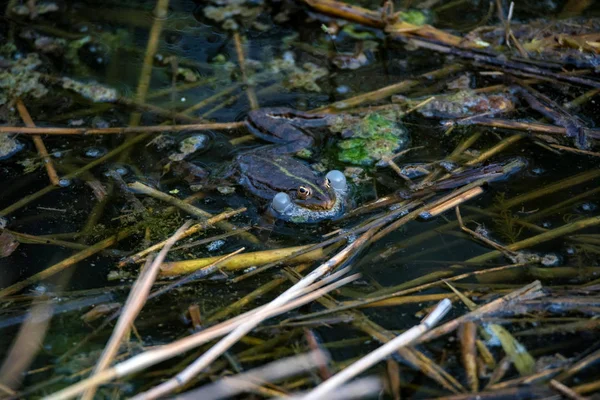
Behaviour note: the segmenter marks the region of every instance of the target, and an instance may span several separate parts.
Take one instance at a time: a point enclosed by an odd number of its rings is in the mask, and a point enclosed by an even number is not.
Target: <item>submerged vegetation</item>
[[[342,2],[334,0],[252,1],[241,0],[116,2],[7,0],[0,21],[0,350],[0,398],[157,398],[175,395],[185,398],[302,398],[579,399],[599,393],[600,344],[596,338],[600,265],[599,124],[600,7],[592,1],[460,1]]]

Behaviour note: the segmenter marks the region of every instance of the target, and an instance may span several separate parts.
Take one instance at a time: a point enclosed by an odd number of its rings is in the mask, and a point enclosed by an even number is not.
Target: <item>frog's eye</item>
[[[327,188],[331,188],[331,183],[329,179],[327,178],[325,178],[324,185]]]
[[[303,200],[306,199],[310,198],[312,195],[312,190],[309,188],[304,186],[300,186],[297,191],[297,194],[298,198]]]

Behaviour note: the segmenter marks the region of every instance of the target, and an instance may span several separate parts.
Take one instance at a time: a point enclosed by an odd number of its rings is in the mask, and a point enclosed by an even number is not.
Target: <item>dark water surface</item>
[[[329,21],[292,2],[239,1],[253,17],[237,18],[246,58],[246,71],[260,107],[281,106],[309,110],[405,80],[456,62],[457,58],[387,40],[381,31],[357,27],[376,47],[366,51],[367,65],[355,70],[336,69],[327,55],[353,52],[358,41],[342,31],[333,42],[320,28]],[[42,64],[38,71],[54,77],[65,76],[87,82],[93,81],[117,89],[121,97],[134,97],[153,20],[154,2],[65,1],[59,4],[61,11],[34,19],[18,18],[0,19],[0,41],[7,44],[12,37],[20,55],[38,51]],[[106,327],[68,358],[59,358],[92,332],[103,319],[83,323],[80,317],[95,304],[124,301],[137,270],[128,266],[121,279],[107,279],[122,255],[145,248],[143,231],[111,248],[121,253],[100,253],[84,259],[66,272],[34,284],[14,295],[0,300],[0,356],[6,356],[32,299],[55,303],[54,315],[41,349],[24,378],[23,391],[40,383],[48,385],[30,395],[36,397],[71,384],[71,374],[93,365],[112,330]],[[146,103],[179,112],[226,90],[224,96],[189,114],[218,122],[242,121],[251,109],[239,65],[232,31],[204,14],[209,2],[172,0],[154,61]],[[182,199],[194,193],[186,182],[161,169],[167,156],[177,149],[179,141],[196,133],[188,131],[164,135],[173,142],[161,150],[146,140],[134,146],[125,159],[114,158],[3,217],[9,230],[92,245],[139,218],[130,214],[131,202],[106,174],[117,167],[125,169],[124,182],[140,180]],[[414,220],[368,248],[351,262],[364,276],[335,295],[339,301],[363,295],[433,273],[492,250],[446,224],[456,220],[453,210],[431,220]],[[526,138],[500,152],[492,161],[523,157],[528,165],[505,180],[491,183],[482,196],[468,202],[462,212],[487,228],[494,240],[508,244],[506,222],[473,212],[501,206],[506,201],[599,168],[598,157],[569,153],[555,154]],[[198,304],[204,317],[279,276],[277,272],[267,272],[233,284],[234,273],[172,291],[147,304],[135,324],[143,343],[135,339],[128,350],[132,353],[182,337],[192,330],[186,316],[189,305]],[[205,245],[170,254],[172,261],[225,254],[244,246],[251,250],[292,246],[318,242],[325,233],[356,225],[362,218],[305,225],[265,221],[264,207],[238,186],[232,195],[209,190],[195,205],[215,215],[229,208],[248,207],[248,211],[230,220],[238,226],[250,226],[262,243],[250,244],[231,236],[215,250]],[[50,95],[26,103],[37,126],[129,126],[133,110],[112,103],[104,107],[49,85]],[[402,121],[416,150],[396,160],[398,164],[431,162],[448,156],[461,141],[477,131],[482,135],[471,149],[484,151],[512,133],[483,127],[458,128],[446,136],[440,123],[412,113]],[[43,167],[26,173],[22,162],[38,157],[29,137],[19,136],[26,149],[6,160],[0,160],[0,210],[48,186],[48,178]],[[104,153],[123,143],[125,135],[47,136],[43,139],[62,177],[94,160],[91,150]],[[76,251],[59,246],[21,243],[11,256],[0,258],[0,287],[6,288],[69,257]],[[589,234],[596,242],[585,243],[562,237],[529,249],[542,254],[553,253],[562,267],[598,267],[598,226],[575,234]],[[429,15],[433,25],[459,34],[475,27],[489,14],[487,1],[463,1],[454,6],[442,1],[436,6],[451,5]],[[227,165],[235,153],[259,145],[257,140],[233,147],[228,140],[248,134],[244,129],[208,132],[211,146],[187,159],[212,171]],[[593,331],[522,338],[527,348],[541,356],[558,352],[569,358],[596,344]],[[598,177],[509,207],[509,217],[522,219],[598,187]],[[547,216],[529,222],[548,229],[600,214],[600,196],[596,193],[566,204]],[[353,189],[356,206],[392,193],[405,185],[389,168],[365,168],[366,183]],[[416,314],[434,302],[420,303],[363,310],[369,318],[391,331],[401,331],[418,323],[423,314]],[[289,86],[290,73],[275,74],[272,62],[293,58],[298,69],[322,68],[325,74],[312,83],[319,91]],[[139,375],[120,387],[121,395],[108,389],[97,396],[126,397],[173,374],[165,369],[176,367],[181,358]],[[556,1],[518,2],[514,18],[521,22],[540,17],[555,18],[566,2]],[[494,297],[494,284],[515,288],[539,278],[522,272],[494,282],[469,281],[484,286],[459,286],[474,298]],[[434,382],[402,365],[408,396],[427,397],[445,393]],[[429,355],[462,380],[462,372],[454,342],[440,341],[427,350]],[[321,325],[313,329],[323,344],[364,336],[346,324]],[[334,359],[341,362],[366,353],[377,345],[367,337],[331,351]],[[151,244],[164,239],[185,221],[184,214],[157,221],[149,232]],[[63,40],[63,51],[43,53],[23,31]],[[563,104],[589,89],[578,87],[558,88],[548,84],[544,92]],[[597,125],[600,112],[597,96],[577,110],[589,127]],[[583,273],[563,279],[545,278],[543,285],[579,285],[597,278]],[[88,183],[96,180],[115,189],[101,208]],[[307,347],[300,331],[285,346],[278,346],[276,358]],[[407,96],[420,98],[445,90],[445,81],[424,84]],[[329,156],[335,149],[335,139],[326,139],[322,152],[328,159],[328,169],[348,167]],[[272,327],[254,333],[261,341],[291,330]],[[159,125],[167,120],[149,112],[142,113],[140,125]],[[0,107],[2,125],[21,125],[17,115]],[[473,73],[472,81],[478,88],[501,82]],[[75,58],[67,61],[65,54],[77,41],[90,40],[77,49]],[[514,239],[518,241],[539,233],[523,228]],[[147,208],[162,207],[162,203],[139,197]],[[500,257],[484,264],[488,267],[511,263]],[[82,231],[93,220],[85,237],[59,236]],[[523,105],[514,116],[525,117],[532,111]],[[321,310],[317,304],[300,309],[300,313]],[[191,74],[198,83],[194,88],[190,82],[185,82],[184,74]],[[244,370],[257,365],[257,361],[240,362]],[[457,270],[469,271],[482,266],[466,264]],[[600,12],[597,4],[585,11],[591,16]],[[223,233],[214,229],[195,240]],[[455,317],[464,312],[463,306],[456,302]],[[261,298],[257,305],[275,296],[271,293]],[[363,2],[362,6],[374,8],[380,5]],[[174,80],[179,90],[169,90]],[[497,23],[495,12],[488,23]],[[246,347],[233,348],[232,355]],[[174,69],[182,72],[173,78]]]

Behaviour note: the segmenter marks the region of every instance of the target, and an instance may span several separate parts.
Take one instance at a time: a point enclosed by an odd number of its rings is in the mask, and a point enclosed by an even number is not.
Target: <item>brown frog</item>
[[[287,108],[268,108],[251,111],[246,121],[248,129],[255,136],[273,144],[240,154],[235,158],[234,169],[240,184],[253,195],[271,202],[270,208],[280,218],[302,222],[312,222],[334,217],[341,213],[347,189],[346,179],[340,171],[331,171],[324,177],[317,174],[305,163],[294,158],[290,154],[315,145],[318,141],[313,129],[324,127],[330,124],[333,117],[329,115],[311,114]]]

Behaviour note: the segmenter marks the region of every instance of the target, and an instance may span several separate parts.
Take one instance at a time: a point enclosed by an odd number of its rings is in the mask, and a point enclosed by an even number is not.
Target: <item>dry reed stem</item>
[[[458,223],[460,227],[463,231],[486,244],[499,251],[506,255],[514,256],[516,253],[509,250],[505,247],[472,230],[465,226],[458,205],[455,209]]]
[[[461,347],[461,358],[467,377],[471,392],[475,393],[479,391],[479,383],[477,367],[477,349],[476,345],[477,331],[477,327],[471,320],[463,324],[459,327],[458,334]]]
[[[261,266],[270,263],[276,262],[312,246],[312,245],[299,246],[252,252],[237,255],[226,262],[222,264],[222,269],[229,271],[236,271],[254,266]],[[168,262],[161,265],[161,276],[174,276],[201,270],[214,261],[217,257],[207,257],[207,258]],[[321,258],[330,251],[320,248],[293,258],[287,259],[287,263],[294,264],[314,261]]]
[[[172,343],[145,352],[103,371],[92,377],[83,380],[50,395],[45,397],[46,400],[65,400],[76,396],[84,391],[89,387],[99,385],[116,378],[121,377],[140,371],[192,349],[230,332],[246,320],[265,307],[265,305],[255,309]],[[288,303],[283,307],[272,310],[268,315],[269,317],[281,314],[308,303],[358,278],[356,275],[342,279],[327,286],[313,291]]]
[[[201,371],[249,332],[266,319],[271,311],[283,306],[298,296],[298,293],[332,270],[342,262],[352,255],[355,251],[363,246],[374,235],[374,230],[370,230],[362,235],[354,242],[342,250],[337,254],[314,270],[308,275],[258,311],[250,318],[239,325],[226,337],[220,341],[189,366],[167,382],[163,383],[148,391],[134,397],[135,400],[150,399],[154,399],[169,393],[188,382]]]
[[[398,350],[399,356],[403,358],[410,364],[414,365],[426,375],[448,390],[455,393],[465,390],[456,379],[450,375],[441,367],[419,351],[410,347],[405,347]],[[355,329],[362,331],[376,340],[383,343],[393,340],[396,336],[381,326],[371,321],[368,317],[358,310],[347,311],[350,322]],[[337,306],[337,302],[330,298],[325,296],[318,299],[318,302],[328,309],[332,309]],[[292,279],[300,279],[294,276],[285,269],[284,272]]]
[[[44,342],[45,337],[53,314],[54,306],[53,302],[35,304],[35,299],[25,320],[19,328],[19,331],[6,354],[4,361],[0,369],[0,386],[8,388],[17,389],[26,375],[27,370],[35,359]]]
[[[148,259],[145,266],[132,286],[130,293],[120,313],[120,316],[110,337],[92,373],[92,376],[104,370],[114,359],[124,338],[128,333],[139,313],[145,304],[151,289],[158,275],[159,269],[167,254],[171,248],[189,226],[191,222],[187,220],[167,241],[167,242],[154,260]],[[82,400],[91,400],[94,396],[97,388],[91,387],[82,395]]]
[[[242,80],[246,88],[246,92],[251,109],[255,110],[259,108],[259,106],[257,98],[253,88],[248,82],[247,74],[246,73],[244,49],[243,49],[241,37],[238,31],[234,31],[233,36],[236,52],[240,69],[242,76]]]
[[[158,48],[160,36],[168,13],[169,0],[158,0],[154,9],[154,18],[147,42],[146,49],[135,96],[135,102],[144,103],[150,84],[155,55]],[[129,123],[130,126],[138,126],[141,119],[141,114],[136,112],[131,115]]]
[[[600,153],[587,150],[584,150],[576,148],[564,146],[556,144],[549,144],[550,147],[555,149],[567,151],[579,154],[589,155],[588,156],[600,157]]]
[[[344,232],[339,235],[316,244],[304,250],[299,251],[288,256],[276,263],[272,263],[262,266],[233,279],[234,284],[238,282],[265,271],[280,264],[282,262],[318,248],[322,248],[328,245],[340,242],[350,236],[360,234],[369,230],[370,229],[379,227],[403,214],[404,212],[413,208],[420,203],[416,201],[411,201],[381,217],[364,225],[354,228]]]
[[[206,322],[211,322],[222,319],[227,316],[237,312],[250,303],[260,297],[264,296],[268,293],[287,281],[287,278],[283,277],[273,279],[249,293],[245,296],[230,304],[210,315],[206,318]],[[299,273],[311,266],[311,264],[307,263],[295,267],[294,270]]]
[[[59,179],[56,171],[53,164],[52,160],[49,155],[45,145],[41,137],[35,134],[32,138],[39,155],[43,161],[44,165],[50,181],[52,185],[59,186]],[[27,127],[35,127],[35,124],[28,111],[25,105],[20,98],[17,98],[16,103],[17,109],[21,118]]]
[[[444,196],[433,201],[411,212],[394,222],[381,229],[373,238],[373,243],[381,239],[390,233],[396,230],[402,226],[435,208],[442,204],[449,202],[453,205],[456,198],[460,199],[464,194],[469,192],[473,189],[485,183],[489,179],[483,178],[484,179],[479,179],[461,187]]]
[[[549,384],[550,387],[558,392],[562,395],[569,399],[574,400],[585,400],[589,398],[580,395],[576,392],[570,388],[558,381],[554,379],[552,379]]]
[[[115,134],[152,133],[177,132],[185,131],[218,130],[231,130],[245,127],[245,122],[241,121],[240,122],[210,123],[175,125],[134,126],[124,127],[96,128],[75,128],[53,127],[37,127],[33,126],[21,127],[10,127],[4,126],[0,127],[0,133],[8,133],[29,134],[38,135],[42,134],[49,135],[92,135]]]
[[[504,206],[510,208],[541,197],[546,196],[555,192],[565,190],[571,187],[600,177],[600,169],[591,169],[591,170],[571,176],[553,183],[540,189],[536,189],[526,193],[514,197],[505,201]],[[413,246],[438,235],[451,229],[458,227],[458,221],[453,221],[446,224],[416,235],[395,245],[394,248],[403,249]],[[466,217],[464,222],[471,221],[473,217]],[[493,210],[493,208],[489,208],[485,211]]]
[[[101,251],[130,236],[136,232],[144,226],[145,222],[141,221],[133,226],[123,229],[115,234],[71,256],[24,280],[16,283],[4,289],[0,290],[0,299],[9,295],[17,292],[32,284],[45,279],[67,268],[88,257]],[[176,211],[175,207],[170,207],[165,209],[162,215],[167,216]],[[193,195],[182,201],[193,201],[196,197]]]
[[[457,196],[431,208],[426,212],[429,216],[434,217],[452,208],[458,209],[458,205],[470,200],[482,194],[484,191],[481,186],[477,186]]]
[[[525,385],[530,385],[547,381],[552,377],[557,374],[562,370],[562,367],[557,367],[555,368],[545,369],[539,372],[517,378],[512,379],[491,385],[487,385],[486,389],[494,390],[498,390],[505,389],[511,387]]]
[[[137,224],[132,227],[124,229],[116,234],[109,237],[61,261],[27,278],[1,290],[0,291],[0,299],[20,291],[30,285],[48,278],[72,266],[78,262],[111,246],[119,241],[124,239],[130,236],[140,228],[142,224]]]
[[[555,379],[559,381],[563,381],[569,378],[594,363],[600,360],[600,350],[597,350],[582,359],[573,364],[559,375]]]
[[[223,212],[207,219],[205,222],[193,225],[186,230],[179,238],[182,239],[190,236],[200,231],[205,230],[216,223],[232,217],[246,211],[246,208],[240,208],[236,210]],[[158,250],[165,246],[169,239],[167,239],[151,246],[133,255],[126,258],[118,263],[117,267],[121,268],[129,264],[138,262],[150,253]]]
[[[407,346],[427,331],[440,320],[444,317],[447,312],[451,309],[451,302],[445,298],[438,304],[432,313],[423,320],[419,325],[415,326],[363,357],[358,361],[347,367],[309,392],[301,398],[305,400],[324,398],[337,388],[382,360],[397,351],[399,348]]]

